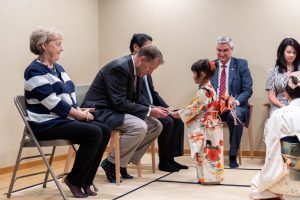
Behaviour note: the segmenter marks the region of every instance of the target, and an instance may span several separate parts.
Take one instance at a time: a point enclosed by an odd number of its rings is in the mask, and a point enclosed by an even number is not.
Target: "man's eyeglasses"
[[[230,49],[226,48],[228,49],[221,50],[223,49],[217,49],[217,53],[226,53],[230,51]]]

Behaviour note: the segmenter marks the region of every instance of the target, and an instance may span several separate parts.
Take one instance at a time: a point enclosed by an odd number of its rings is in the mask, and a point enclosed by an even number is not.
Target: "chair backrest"
[[[90,87],[90,85],[86,85],[88,84],[84,85],[79,85],[75,86],[76,96],[78,106],[81,106],[82,103],[86,94]]]
[[[21,95],[17,95],[19,96],[15,96],[14,101],[17,108],[25,124],[24,134],[29,138],[25,141],[24,147],[36,147],[37,143],[39,143],[39,146],[62,146],[74,144],[75,143],[69,140],[59,139],[55,140],[43,141],[38,141],[35,136],[27,120],[28,115],[27,113],[27,109],[25,97]]]
[[[16,97],[15,95],[14,102],[22,118],[24,123],[25,123],[26,127],[26,128],[30,128],[27,120],[27,115],[28,117],[27,110],[26,101],[24,96],[22,95],[17,95]]]

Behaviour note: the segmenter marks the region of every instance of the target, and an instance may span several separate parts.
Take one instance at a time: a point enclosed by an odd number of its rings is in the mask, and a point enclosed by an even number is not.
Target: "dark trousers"
[[[94,121],[86,122],[82,122],[73,120],[75,121],[66,122],[60,125],[52,128],[46,132],[40,133],[35,133],[37,140],[43,140],[66,139],[76,142],[75,143],[80,145],[76,155],[75,161],[73,167],[71,171],[67,177],[68,181],[72,184],[79,187],[88,186],[92,185],[95,176],[103,154],[108,143],[110,138],[111,130],[105,125]]]
[[[236,125],[234,124],[234,120],[230,112],[227,112],[221,115],[221,120],[227,123],[229,130],[229,141],[230,145],[229,154],[231,156],[237,156],[237,153],[239,149],[242,136],[243,132],[243,124],[242,124],[238,123],[238,125]],[[236,107],[236,112],[237,116],[240,120],[243,123],[244,119],[243,118],[244,115],[243,112],[245,108]]]
[[[163,127],[163,129],[161,133],[158,138],[159,158],[162,159],[172,157],[182,156],[183,154],[184,142],[184,124],[181,119],[177,119],[173,118],[169,116],[165,118],[159,118],[158,120],[162,123]]]

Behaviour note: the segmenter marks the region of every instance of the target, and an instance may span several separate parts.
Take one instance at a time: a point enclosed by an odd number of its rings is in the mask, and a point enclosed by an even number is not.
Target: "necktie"
[[[151,105],[153,104],[153,100],[151,92],[149,86],[146,74],[144,77],[144,81],[146,86],[147,92]]]
[[[225,94],[226,88],[226,65],[222,65],[222,69],[221,74],[219,88],[219,98],[221,97]]]

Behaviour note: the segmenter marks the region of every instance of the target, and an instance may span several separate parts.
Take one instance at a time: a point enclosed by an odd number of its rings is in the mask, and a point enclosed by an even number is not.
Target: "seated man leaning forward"
[[[136,103],[139,98],[141,82],[144,75],[151,74],[159,65],[164,63],[163,57],[161,52],[157,47],[150,45],[141,48],[136,55],[128,55],[112,61],[103,67],[96,76],[83,102],[83,107],[93,107],[97,109],[94,114],[95,120],[107,124],[111,128],[121,130],[123,133],[120,138],[120,158],[121,174],[122,178],[129,179],[133,178],[127,172],[126,168],[128,163],[132,163],[137,164],[153,141],[158,137],[162,130],[162,124],[156,118],[166,117],[168,114],[165,110],[156,107],[152,108]],[[111,182],[116,182],[115,169],[115,155],[113,150],[101,164],[106,174],[108,180]]]

